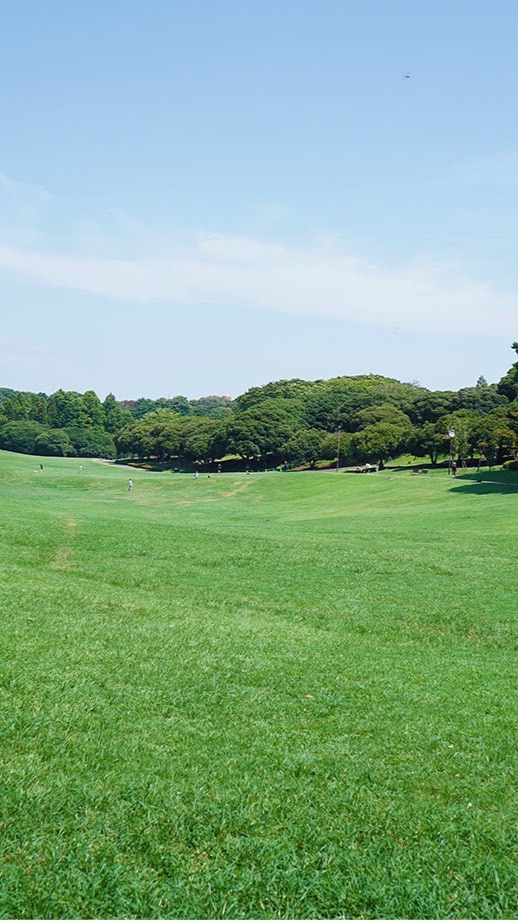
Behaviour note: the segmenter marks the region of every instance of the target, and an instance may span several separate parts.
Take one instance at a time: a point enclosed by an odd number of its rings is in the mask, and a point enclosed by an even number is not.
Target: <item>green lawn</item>
[[[126,471],[94,461],[43,460],[0,452],[0,718],[0,917],[9,918],[514,918],[518,902],[512,863],[516,817],[513,780],[516,739],[514,617],[517,605],[517,475],[496,472],[448,478],[444,469],[427,475],[314,473],[193,476]]]

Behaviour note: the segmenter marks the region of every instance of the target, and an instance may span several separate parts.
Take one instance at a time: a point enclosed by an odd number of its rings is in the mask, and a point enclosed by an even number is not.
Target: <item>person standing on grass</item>
[[[455,478],[457,471],[457,466],[456,461],[452,461],[451,468],[452,474]]]
[[[129,478],[128,481],[128,492],[132,492],[131,491],[133,487],[133,482],[131,478]]]

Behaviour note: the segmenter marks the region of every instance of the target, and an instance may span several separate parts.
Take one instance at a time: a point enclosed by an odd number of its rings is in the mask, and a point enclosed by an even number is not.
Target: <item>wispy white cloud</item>
[[[469,277],[456,265],[423,260],[395,268],[386,268],[350,255],[336,240],[318,241],[311,245],[299,246],[265,242],[245,237],[200,232],[187,239],[156,239],[153,253],[146,244],[141,255],[135,255],[133,244],[131,257],[68,255],[0,244],[0,269],[25,280],[47,286],[66,288],[141,303],[166,302],[178,308],[208,307],[257,308],[297,315],[330,317],[376,327],[447,332],[466,329],[482,335],[510,336],[515,324],[517,297],[498,293],[488,284]]]

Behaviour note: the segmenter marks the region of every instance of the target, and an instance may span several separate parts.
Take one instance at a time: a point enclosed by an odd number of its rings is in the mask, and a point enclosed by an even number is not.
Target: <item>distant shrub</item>
[[[504,470],[513,471],[518,471],[518,460],[508,460],[503,463],[502,466]]]

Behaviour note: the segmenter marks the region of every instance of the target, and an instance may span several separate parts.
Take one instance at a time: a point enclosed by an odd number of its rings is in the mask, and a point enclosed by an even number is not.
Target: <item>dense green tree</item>
[[[179,415],[192,415],[192,408],[190,402],[185,396],[179,395],[168,399],[162,398],[157,400],[154,409],[165,408]]]
[[[308,464],[312,469],[323,456],[323,446],[329,435],[322,431],[314,429],[296,430],[281,448],[281,452],[286,460],[297,465]]]
[[[497,392],[506,397],[510,402],[518,398],[518,360],[511,367],[507,373],[499,382],[497,386]],[[518,342],[514,342],[512,347],[518,355]]]
[[[39,394],[20,392],[15,392],[0,403],[0,418],[16,421],[30,420],[45,423],[47,422],[47,397],[43,394]]]
[[[509,404],[507,412],[508,423],[510,428],[515,432],[517,436],[515,440],[515,447],[518,447],[518,398]]]
[[[437,423],[437,430],[442,433],[445,440],[446,451],[449,451],[451,446],[456,457],[460,460],[465,460],[473,454],[473,432],[475,424],[479,414],[464,409],[458,410],[443,417]],[[453,430],[455,433],[453,439],[449,434]]]
[[[450,425],[456,429],[455,449],[463,458],[467,451],[476,451],[475,423],[486,417],[485,441],[491,436],[498,458],[509,449],[518,425],[508,406],[518,395],[518,360],[496,387],[480,377],[475,386],[457,391],[434,391],[378,375],[343,376],[327,380],[305,381],[300,379],[282,380],[251,388],[235,400],[213,395],[190,401],[182,395],[154,400],[142,397],[134,401],[117,401],[112,393],[102,403],[93,390],[82,393],[60,390],[51,395],[26,393],[0,387],[0,431],[6,431],[8,439],[29,445],[32,429],[8,429],[9,423],[38,423],[44,428],[66,432],[73,450],[81,456],[111,455],[115,435],[118,451],[143,458],[153,457],[163,461],[182,456],[189,460],[210,459],[236,453],[245,458],[268,457],[271,464],[282,455],[294,462],[316,464],[317,444],[321,459],[329,459],[337,432],[350,455],[380,453],[379,444],[398,432],[399,450],[406,442],[415,453],[427,452],[434,464],[442,450],[441,436],[448,440],[442,429]],[[197,425],[197,420],[212,421],[212,425]],[[42,439],[42,443],[52,446],[52,441]],[[390,455],[397,450],[391,445]]]
[[[226,430],[227,452],[239,454],[243,459],[250,459],[255,456],[262,456],[271,455],[274,459],[280,455],[283,446],[295,432],[298,426],[298,412],[294,413],[287,411],[286,406],[289,401],[270,398],[260,402],[241,412],[236,412],[232,418],[228,420]]]
[[[354,434],[350,441],[348,453],[349,459],[354,463],[378,463],[382,468],[386,460],[401,453],[405,448],[409,430],[405,427],[384,422],[380,422],[369,426]]]
[[[384,422],[409,428],[411,428],[411,423],[408,415],[392,403],[384,403],[382,404],[375,404],[358,412],[355,417],[355,427],[361,429],[379,422]]]
[[[82,396],[82,411],[81,422],[82,426],[90,428],[90,427],[104,429],[105,421],[105,412],[103,404],[94,391],[88,390]]]
[[[343,405],[344,401],[342,392],[338,390],[318,390],[309,397],[306,402],[304,408],[304,421],[308,427],[324,431],[336,431],[339,426],[339,415]],[[350,410],[351,419],[353,418],[355,409]],[[363,407],[363,402],[361,406],[356,408],[356,410]],[[343,425],[343,415],[341,419]]]
[[[30,394],[31,401],[30,418],[33,420],[46,424],[48,421],[47,404],[48,406],[48,398],[44,393]]]
[[[99,457],[113,459],[116,455],[114,440],[112,435],[98,428],[92,428],[68,427],[65,431],[73,448],[75,455],[83,457]]]
[[[497,392],[503,396],[508,400],[511,401],[518,398],[518,381],[515,377],[513,370],[511,369],[507,374],[503,376],[497,385]]]
[[[223,458],[227,452],[227,432],[229,421],[234,418],[234,414],[230,413],[227,417],[220,419],[215,419],[214,431],[210,437],[207,448],[210,459]],[[254,452],[250,455],[254,457]]]
[[[506,457],[513,456],[518,447],[517,431],[514,425],[513,414],[499,409],[479,416],[472,427],[472,441],[480,453],[493,463],[502,463]]]
[[[516,382],[518,382],[518,361],[516,361],[512,366],[511,370],[514,375]],[[518,341],[516,341],[512,344],[512,348],[518,356]]]
[[[237,414],[226,424],[224,431],[224,448],[215,456],[222,456],[225,454],[236,454],[245,460],[250,460],[261,455],[262,451],[259,441],[259,434],[255,419],[246,416],[247,411]],[[214,437],[212,443],[216,443]]]
[[[131,413],[132,418],[137,419],[142,418],[149,413],[161,409],[168,409],[180,415],[188,416],[193,415],[221,418],[228,414],[232,406],[231,397],[214,395],[203,397],[197,400],[188,400],[185,396],[179,395],[171,398],[162,397],[155,400],[142,397],[135,401],[122,401],[121,405]]]
[[[163,463],[179,456],[181,441],[181,431],[178,425],[172,422],[162,422],[155,425],[149,433],[149,439],[151,443],[151,454]]]
[[[340,466],[347,464],[351,454],[350,449],[350,444],[353,437],[352,433],[337,432],[335,433],[324,433],[324,438],[321,448],[321,460],[333,461]]]
[[[234,408],[236,412],[241,412],[266,401],[296,401],[301,407],[313,391],[315,384],[301,379],[274,381],[260,387],[252,387],[234,400]]]
[[[134,419],[141,419],[148,413],[154,410],[156,401],[145,397],[141,397],[134,401],[123,401],[122,405],[127,407],[131,412]]]
[[[448,452],[448,442],[440,424],[428,422],[421,426],[415,426],[410,430],[407,442],[407,449],[417,456],[429,455],[432,466],[436,464],[440,455]]]
[[[331,422],[331,428],[335,428],[345,432],[354,432],[357,427],[356,420],[359,413],[374,404],[376,400],[375,394],[364,389],[351,388],[347,391],[340,392],[341,399]]]
[[[34,421],[20,420],[5,422],[0,428],[0,448],[11,451],[28,454],[32,454],[36,453],[35,448],[36,438],[47,430],[42,424]]]
[[[115,445],[118,457],[137,457],[140,461],[153,456],[153,445],[148,426],[140,419],[125,427],[125,428],[114,436]]]
[[[150,413],[126,427],[116,435],[115,439],[118,455],[135,455],[141,459],[153,457],[162,462],[178,457],[182,440],[182,423],[183,417],[167,409],[160,409]]]
[[[10,399],[16,395],[17,391],[10,388],[0,388],[0,405],[7,400]]]
[[[85,423],[85,417],[82,398],[81,394],[71,391],[66,392],[61,389],[50,396],[48,401],[47,412],[49,424],[54,428],[64,428],[68,426],[83,426]]]
[[[151,455],[163,462],[178,457],[182,440],[182,416],[167,409],[160,409],[146,415],[140,423],[148,429],[148,442],[150,446]]]
[[[207,462],[213,461],[217,455],[213,453],[215,444],[214,437],[219,429],[219,424],[217,419],[206,417],[192,417],[184,424],[182,436],[181,454],[186,460],[191,461],[201,460]]]
[[[457,400],[455,392],[451,391],[422,391],[418,393],[415,401],[408,411],[408,414],[413,424],[418,425],[437,422],[440,418],[453,411],[457,408]]]
[[[412,384],[404,384],[393,379],[375,375],[335,378],[328,381],[316,381],[306,400],[304,418],[309,427],[319,428],[330,431],[339,429],[344,432],[354,432],[357,426],[356,417],[362,411],[374,405],[390,404],[398,407],[407,414],[423,391]]]
[[[193,414],[213,418],[226,418],[232,410],[233,402],[230,397],[226,396],[209,395],[196,400],[191,400],[190,403]]]
[[[105,424],[105,431],[114,435],[122,430],[124,426],[130,424],[132,420],[130,411],[117,401],[113,394],[109,393],[106,397],[103,403]]]
[[[463,388],[458,391],[456,401],[456,409],[464,409],[479,412],[488,412],[497,407],[506,405],[507,400],[505,396],[497,392],[496,386],[490,386],[486,385],[469,388]]]
[[[25,393],[18,393],[6,400],[5,400],[1,407],[2,416],[7,419],[13,421],[27,421],[31,419],[31,411],[32,405],[30,395]]]
[[[58,429],[48,429],[37,436],[34,447],[34,453],[38,455],[53,456],[67,456],[75,454],[75,452],[68,435],[66,431]]]

